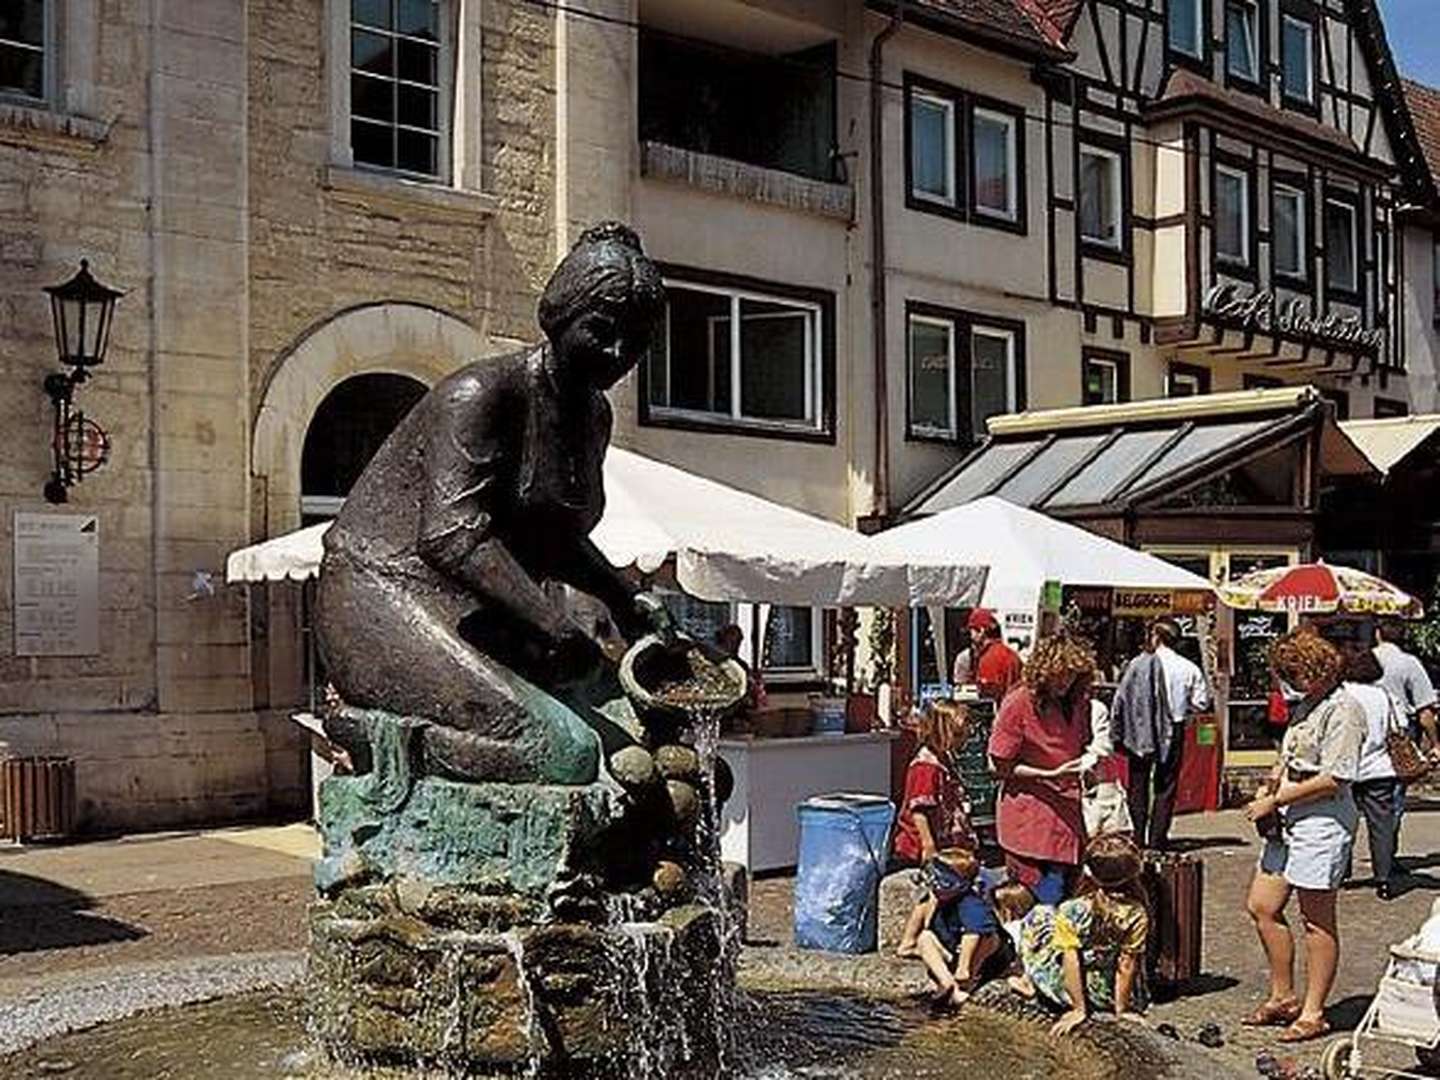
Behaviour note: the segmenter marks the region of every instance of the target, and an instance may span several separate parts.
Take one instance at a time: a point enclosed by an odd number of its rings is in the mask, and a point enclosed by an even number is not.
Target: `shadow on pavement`
[[[1254,840],[1241,837],[1220,836],[1216,837],[1172,837],[1167,849],[1176,853],[1187,853],[1216,848],[1244,848],[1252,846]]]
[[[31,875],[0,869],[0,955],[6,955],[138,939],[146,936],[146,931],[141,928],[91,912],[95,900],[85,893]]]
[[[1208,973],[1203,973],[1178,984],[1164,984],[1155,988],[1153,996],[1156,1003],[1164,1004],[1181,999],[1200,997],[1226,991],[1238,985],[1240,980],[1230,976]]]
[[[1350,1031],[1357,1027],[1373,999],[1373,995],[1353,995],[1331,1003],[1325,1011],[1333,1031]]]

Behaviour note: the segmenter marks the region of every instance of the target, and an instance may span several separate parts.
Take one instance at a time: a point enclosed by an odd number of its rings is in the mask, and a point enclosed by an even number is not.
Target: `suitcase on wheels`
[[[1151,903],[1150,935],[1147,950],[1147,970],[1151,989],[1173,992],[1182,984],[1201,974],[1203,915],[1203,862],[1196,856],[1146,851],[1144,877]]]

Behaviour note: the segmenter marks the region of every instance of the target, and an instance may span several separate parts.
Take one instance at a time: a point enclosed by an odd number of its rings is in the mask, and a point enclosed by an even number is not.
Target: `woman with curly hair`
[[[1357,775],[1368,726],[1363,707],[1342,687],[1345,665],[1342,653],[1312,630],[1303,628],[1277,640],[1270,649],[1270,667],[1287,697],[1299,697],[1282,744],[1279,761],[1268,782],[1245,812],[1268,837],[1246,901],[1258,933],[1270,967],[1270,996],[1242,1022],[1251,1026],[1286,1026],[1278,1041],[1301,1042],[1322,1036],[1330,1030],[1323,1011],[1339,961],[1336,893],[1346,874],[1358,818],[1350,786]],[[1292,892],[1297,893],[1305,934],[1307,982],[1303,1002],[1294,993],[1294,944],[1284,911]]]
[[[997,809],[997,832],[1011,878],[1031,888],[1041,904],[1056,904],[1063,898],[1065,886],[1080,862],[1084,836],[1080,781],[1084,755],[1090,735],[1090,677],[1096,665],[1093,651],[1081,640],[1062,634],[1039,640],[1025,666],[1022,682],[1010,691],[999,708],[989,741],[990,766],[1002,783]]]

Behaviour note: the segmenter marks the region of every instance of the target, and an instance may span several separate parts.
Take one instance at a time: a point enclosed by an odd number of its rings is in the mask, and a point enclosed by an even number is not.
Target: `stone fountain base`
[[[712,1076],[722,1053],[716,1019],[727,1012],[718,998],[727,982],[716,975],[722,960],[720,928],[714,911],[696,904],[671,909],[659,921],[611,928],[577,924],[520,925],[501,932],[465,930],[402,910],[392,894],[319,903],[313,908],[307,994],[313,1032],[333,1058],[343,1061],[435,1065],[457,1070],[522,1071],[545,1077]],[[650,1066],[637,1069],[636,1055],[645,1055]]]

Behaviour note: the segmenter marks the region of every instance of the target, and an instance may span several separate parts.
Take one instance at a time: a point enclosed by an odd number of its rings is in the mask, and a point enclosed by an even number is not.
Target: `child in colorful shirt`
[[[964,1003],[979,983],[988,961],[1001,953],[1000,925],[980,880],[980,864],[973,851],[954,848],[940,851],[928,866],[933,905],[927,927],[918,935],[917,950],[937,988],[936,1001],[958,1006]]]
[[[1112,1009],[1122,1018],[1133,1018],[1144,1008],[1143,963],[1149,929],[1148,899],[1140,879],[1142,864],[1138,849],[1126,838],[1111,833],[1094,838],[1087,846],[1079,895],[1054,907],[1036,906],[1021,926],[1021,958],[1025,977],[1013,986],[1022,993],[1035,994],[1051,1005],[1066,1010],[1053,1029],[1054,1035],[1066,1034],[1085,1020],[1091,1009]]]

